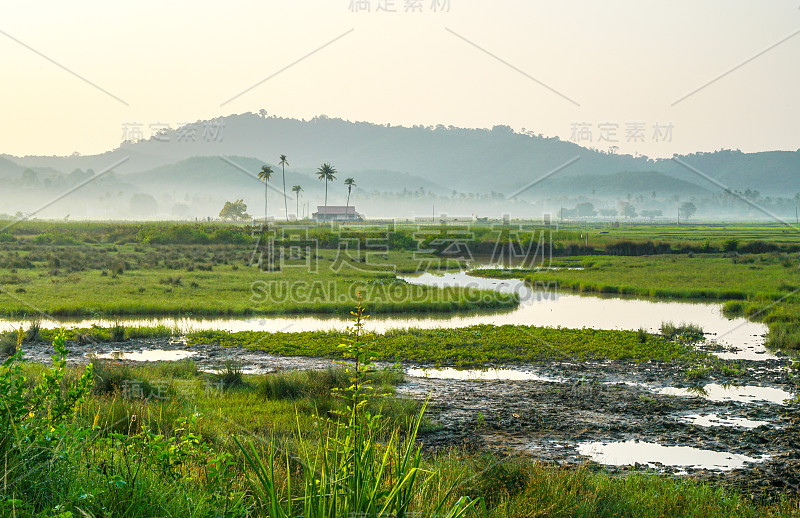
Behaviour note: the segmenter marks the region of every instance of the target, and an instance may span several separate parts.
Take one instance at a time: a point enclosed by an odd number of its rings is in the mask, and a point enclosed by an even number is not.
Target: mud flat
[[[691,474],[720,480],[745,490],[763,493],[800,490],[800,404],[782,400],[798,393],[784,358],[755,361],[739,360],[743,372],[734,379],[712,378],[688,384],[684,366],[670,363],[634,363],[617,361],[553,362],[508,366],[487,365],[485,370],[466,371],[422,365],[405,364],[406,381],[398,387],[397,396],[429,401],[429,416],[438,426],[420,438],[426,450],[460,447],[526,456],[543,462],[603,464],[607,470],[650,469],[677,475]],[[70,342],[70,363],[87,363],[93,356],[121,362],[170,361],[186,358],[197,363],[201,370],[212,371],[230,360],[240,363],[245,373],[258,374],[282,370],[327,368],[335,363],[325,358],[279,357],[256,351],[212,345],[188,345],[181,339],[150,339],[82,346]],[[26,358],[46,362],[53,351],[49,344],[26,344]]]

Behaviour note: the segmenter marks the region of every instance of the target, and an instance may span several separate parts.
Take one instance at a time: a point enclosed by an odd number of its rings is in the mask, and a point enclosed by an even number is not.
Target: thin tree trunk
[[[283,192],[286,218],[287,222],[289,221],[288,214],[287,198],[286,193],[285,171],[285,167],[286,166],[282,165],[283,188]]]
[[[267,223],[267,219],[268,201],[268,195],[267,197],[268,192],[267,185],[267,181],[265,181],[265,201],[264,224],[266,228]]]
[[[346,206],[345,219],[348,219],[349,213],[348,214],[349,204],[349,200],[351,189],[352,188],[348,187],[348,192]]]
[[[296,219],[299,220],[300,220],[299,209],[299,193],[300,192],[296,193]]]
[[[327,186],[328,188],[328,181],[326,177],[325,186],[325,196],[324,209],[324,213],[323,217],[327,220],[327,197],[328,191]]]

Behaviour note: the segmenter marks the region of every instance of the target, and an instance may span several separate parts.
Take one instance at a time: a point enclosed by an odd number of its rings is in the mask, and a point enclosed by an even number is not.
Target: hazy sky
[[[317,114],[382,123],[490,127],[498,123],[568,140],[581,127],[582,145],[657,156],[723,148],[751,151],[800,148],[800,1],[644,1],[562,2],[447,0],[324,0],[193,2],[128,2],[6,2],[0,22],[0,153],[42,155],[101,152],[119,145],[124,123],[140,123],[149,138],[151,125],[179,123],[262,109],[280,116],[310,118]],[[733,71],[685,99],[675,102],[737,66]],[[660,142],[654,140],[654,125],[662,126]],[[227,103],[230,99],[266,78],[271,78]],[[393,5],[396,12],[376,11]],[[785,41],[745,63],[781,40]],[[369,4],[370,11],[352,12]]]

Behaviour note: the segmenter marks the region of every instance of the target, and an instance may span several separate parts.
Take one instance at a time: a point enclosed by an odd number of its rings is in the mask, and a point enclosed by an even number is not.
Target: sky
[[[800,1],[575,1],[380,0],[158,1],[128,2],[7,2],[0,20],[0,154],[31,155],[96,154],[119,146],[125,125],[141,124],[146,138],[154,128],[264,109],[271,115],[309,119],[317,115],[397,125],[436,125],[487,128],[500,124],[605,150],[658,157],[721,149],[740,149],[746,152],[800,149]]]

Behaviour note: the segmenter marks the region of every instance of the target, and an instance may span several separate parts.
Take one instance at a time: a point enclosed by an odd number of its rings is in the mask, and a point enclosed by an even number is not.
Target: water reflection
[[[755,463],[765,461],[768,457],[755,458],[733,453],[715,451],[683,446],[666,446],[654,443],[634,441],[622,442],[595,442],[580,444],[577,448],[579,453],[589,457],[598,463],[612,465],[632,465],[636,463],[645,464],[655,468],[659,465],[690,468],[716,470],[729,470],[742,467],[748,463]]]
[[[714,427],[718,426],[725,427],[734,427],[751,429],[770,424],[768,421],[751,420],[746,418],[737,417],[723,416],[713,413],[707,415],[693,414],[680,417],[682,421],[699,426],[706,427]]]
[[[775,387],[749,386],[739,386],[715,384],[709,384],[702,387],[679,388],[673,387],[660,388],[657,392],[661,394],[679,396],[691,396],[704,397],[710,401],[721,402],[729,401],[747,403],[770,402],[768,403],[782,404],[792,396],[789,392]]]
[[[461,313],[430,313],[373,315],[369,322],[371,330],[377,332],[403,328],[459,328],[483,324],[503,325],[507,324],[556,327],[634,330],[641,328],[657,334],[663,321],[692,323],[699,326],[722,345],[736,347],[738,351],[717,353],[720,357],[758,360],[774,358],[763,346],[763,337],[768,328],[762,323],[750,322],[743,318],[728,319],[722,314],[720,304],[654,301],[615,297],[585,296],[561,292],[555,284],[547,285],[529,286],[519,279],[488,279],[460,272],[444,274],[426,274],[402,278],[410,283],[438,286],[456,286],[488,289],[504,293],[517,293],[522,301],[518,307],[510,310]],[[128,318],[115,321],[108,319],[68,319],[42,322],[43,327],[52,328],[60,326],[89,328],[93,325],[110,327],[116,322],[126,326],[166,326],[182,332],[202,330],[292,332],[341,330],[350,324],[345,316],[317,315],[305,316],[272,316],[241,318]],[[0,319],[0,330],[9,330],[28,326],[29,320]]]
[[[161,361],[176,361],[188,358],[198,353],[184,350],[168,350],[154,349],[152,350],[146,350],[131,352],[114,351],[107,353],[95,354],[94,357],[102,359],[138,361],[146,362]]]

